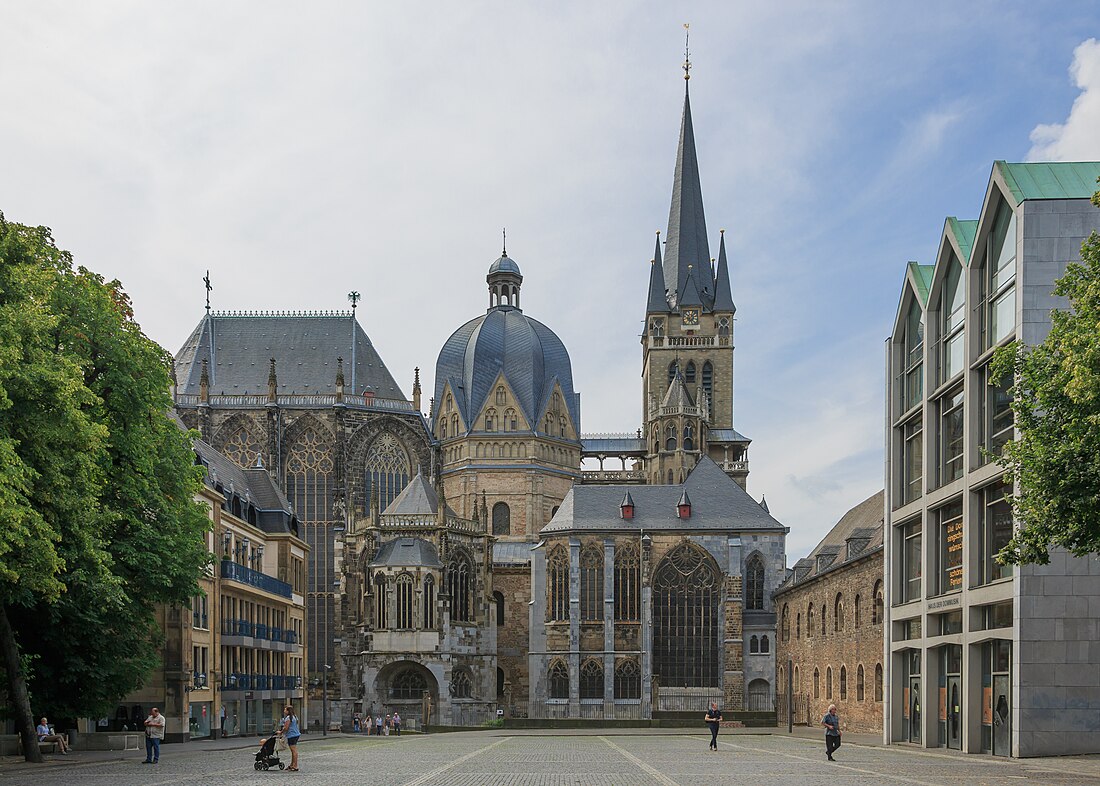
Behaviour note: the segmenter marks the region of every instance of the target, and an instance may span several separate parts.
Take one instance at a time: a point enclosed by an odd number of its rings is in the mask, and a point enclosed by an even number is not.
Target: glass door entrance
[[[962,749],[962,645],[947,645],[939,649],[938,718],[940,746],[958,750]]]
[[[921,743],[921,652],[917,650],[910,650],[908,658],[908,686],[905,692],[905,711],[907,723],[907,740],[912,743]]]
[[[982,751],[999,756],[1010,756],[1012,735],[1011,720],[1011,641],[998,640],[982,644]]]

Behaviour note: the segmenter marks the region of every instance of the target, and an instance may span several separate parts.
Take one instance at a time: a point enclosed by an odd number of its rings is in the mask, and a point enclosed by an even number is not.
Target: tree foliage
[[[999,349],[994,360],[994,374],[1001,378],[1013,374],[1013,409],[1019,437],[1008,444],[998,461],[1008,469],[1007,476],[1018,485],[1012,503],[1018,529],[998,558],[1009,564],[1048,563],[1050,548],[1062,547],[1078,557],[1100,551],[1100,236],[1094,231],[1082,246],[1080,263],[1071,263],[1055,285],[1054,294],[1068,299],[1069,308],[1052,311],[1052,329],[1044,341],[1031,349],[1015,344]],[[1100,191],[1091,200],[1100,208]]]
[[[193,500],[201,482],[188,435],[170,418],[170,356],[142,333],[120,284],[73,265],[69,254],[56,248],[48,229],[9,223],[0,215],[0,517],[6,523],[0,551],[0,631],[11,629],[19,659],[14,663],[5,650],[4,666],[10,695],[19,703],[18,679],[23,678],[36,714],[97,716],[105,713],[119,698],[142,683],[156,665],[162,636],[156,625],[156,604],[185,604],[198,590],[197,580],[209,562],[204,535],[210,524],[204,508]]]

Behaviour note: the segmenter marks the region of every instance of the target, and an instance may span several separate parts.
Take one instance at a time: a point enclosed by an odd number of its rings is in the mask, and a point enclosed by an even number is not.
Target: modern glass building
[[[989,366],[995,349],[1013,341],[1035,346],[1050,332],[1050,311],[1066,304],[1052,295],[1054,282],[1079,255],[1082,242],[1100,226],[1100,211],[1090,201],[1100,175],[1100,163],[998,163],[994,165],[977,220],[946,219],[934,265],[908,264],[893,331],[887,342],[886,495],[885,499],[886,669],[884,741],[1019,757],[1100,751],[1100,560],[1053,552],[1049,565],[1015,568],[998,564],[994,557],[1012,535],[1013,521],[1002,467],[993,459],[1014,435],[1009,381],[994,383]]]

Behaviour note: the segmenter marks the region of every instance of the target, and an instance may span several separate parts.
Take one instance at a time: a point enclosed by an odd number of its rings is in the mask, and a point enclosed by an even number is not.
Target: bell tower
[[[744,488],[748,472],[747,452],[750,441],[735,430],[733,421],[734,323],[736,308],[732,297],[724,229],[721,234],[717,261],[710,257],[690,106],[690,96],[685,81],[685,95],[668,226],[663,249],[659,232],[651,265],[643,337],[643,407],[647,452],[644,466],[649,483],[680,482],[680,468],[686,474],[702,455],[708,455]],[[690,61],[685,61],[685,80],[690,79]]]

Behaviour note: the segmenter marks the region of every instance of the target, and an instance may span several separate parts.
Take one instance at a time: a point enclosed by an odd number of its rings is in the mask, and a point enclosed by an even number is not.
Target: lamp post
[[[328,684],[328,673],[333,668],[329,665],[324,663],[322,677],[322,732],[323,736],[327,736],[328,724],[328,707],[327,703],[328,697],[327,682]]]

